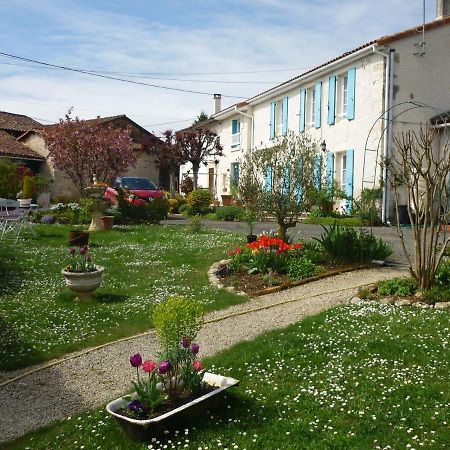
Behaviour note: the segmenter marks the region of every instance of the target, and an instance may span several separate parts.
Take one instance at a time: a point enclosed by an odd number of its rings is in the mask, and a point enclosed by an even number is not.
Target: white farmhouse
[[[437,18],[432,22],[366,43],[292,79],[233,106],[220,110],[220,94],[215,95],[215,112],[203,126],[213,129],[219,136],[225,155],[218,160],[208,162],[199,177],[199,185],[212,190],[219,201],[226,203],[230,197],[230,185],[239,175],[239,161],[247,151],[262,146],[268,146],[275,136],[285,134],[289,130],[308,133],[320,143],[326,152],[327,171],[349,196],[357,197],[363,188],[377,187],[384,174],[377,163],[392,152],[394,136],[409,124],[426,123],[434,116],[450,110],[450,0],[437,0]],[[382,217],[384,222],[393,221],[393,197],[386,183],[383,188]],[[181,179],[189,170],[189,165],[181,166]]]

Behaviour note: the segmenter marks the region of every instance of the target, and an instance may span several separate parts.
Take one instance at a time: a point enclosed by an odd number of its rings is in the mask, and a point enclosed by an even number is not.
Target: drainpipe
[[[383,145],[383,161],[389,156],[389,152],[392,140],[392,114],[391,107],[393,103],[393,80],[394,70],[393,72],[394,54],[395,50],[391,49],[388,54],[377,50],[374,44],[373,49],[374,52],[386,58],[385,71],[384,109],[384,119],[385,133]],[[390,224],[389,210],[390,192],[389,194],[387,172],[385,166],[383,166],[382,176],[383,186],[382,190],[381,215],[382,223]]]
[[[248,118],[250,118],[251,122],[251,129],[250,150],[253,149],[254,135],[254,120],[253,116],[238,110],[236,105],[235,107],[235,111],[240,114]]]

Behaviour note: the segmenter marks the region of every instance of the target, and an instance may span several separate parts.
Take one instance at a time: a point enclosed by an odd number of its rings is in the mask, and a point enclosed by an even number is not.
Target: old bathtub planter
[[[73,272],[63,269],[61,273],[63,274],[67,287],[77,294],[76,301],[83,301],[92,299],[92,293],[102,284],[102,276],[105,268],[101,266],[96,266],[96,270],[87,272]]]
[[[183,421],[190,420],[199,417],[205,416],[207,411],[211,411],[220,406],[221,401],[227,389],[234,386],[238,385],[239,381],[233,378],[205,372],[203,376],[203,382],[214,389],[201,396],[170,411],[149,419],[135,419],[121,415],[117,411],[128,407],[129,401],[122,398],[117,399],[109,403],[106,407],[106,411],[113,416],[114,416],[125,433],[133,439],[140,441],[148,441],[152,438],[162,434],[167,430],[175,427],[179,427]],[[130,399],[133,400],[137,397],[135,393]]]

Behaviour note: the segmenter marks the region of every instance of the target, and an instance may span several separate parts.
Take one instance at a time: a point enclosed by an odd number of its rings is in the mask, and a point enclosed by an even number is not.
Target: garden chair
[[[0,240],[9,238],[14,239],[17,241],[21,233],[24,228],[28,229],[35,237],[36,235],[29,217],[29,211],[27,210],[20,209],[17,201],[6,199],[6,207],[2,208],[0,212]],[[4,203],[0,204],[4,206]]]

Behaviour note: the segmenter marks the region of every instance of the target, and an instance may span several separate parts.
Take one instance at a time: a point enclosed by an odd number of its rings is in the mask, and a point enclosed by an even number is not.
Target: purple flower
[[[199,344],[195,343],[193,343],[191,347],[192,353],[196,354],[198,353],[200,348]]]
[[[185,349],[189,348],[190,344],[190,338],[188,337],[183,337],[182,341],[182,345]]]
[[[165,360],[161,362],[160,362],[158,370],[161,375],[163,375],[167,373],[170,367],[170,362],[166,360]]]
[[[141,411],[143,410],[143,406],[141,402],[138,400],[133,400],[133,401],[129,403],[128,408],[133,412],[137,414]]]
[[[73,256],[75,255],[76,251],[76,249],[72,247],[72,248],[69,249],[70,254]]]
[[[137,354],[130,356],[130,362],[133,367],[137,367],[141,366],[142,362],[142,357],[138,352]]]
[[[85,255],[88,251],[88,246],[86,245],[82,246],[80,249],[80,253],[81,255]]]

